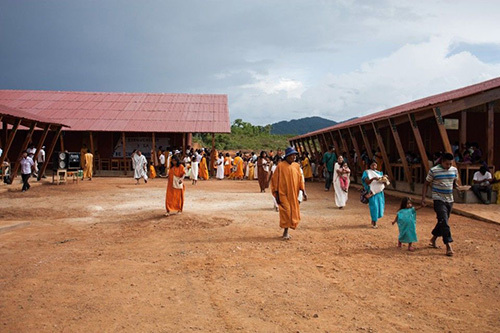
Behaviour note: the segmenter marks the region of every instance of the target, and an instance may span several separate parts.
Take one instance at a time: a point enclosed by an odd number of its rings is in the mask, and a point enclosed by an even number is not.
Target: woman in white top
[[[333,175],[333,183],[335,194],[335,203],[338,208],[341,209],[345,206],[348,199],[348,192],[344,191],[341,186],[340,179],[342,175],[342,171],[341,166],[344,160],[342,155],[339,155],[338,159],[334,166]],[[349,177],[349,175],[346,176]]]
[[[216,165],[216,170],[217,170],[216,174],[216,178],[220,180],[224,179],[224,157],[222,153],[219,153],[218,160],[217,158]]]

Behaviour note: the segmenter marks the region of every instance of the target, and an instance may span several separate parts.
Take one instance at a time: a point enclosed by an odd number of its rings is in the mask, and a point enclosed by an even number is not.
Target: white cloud
[[[416,44],[406,44],[388,56],[362,63],[357,70],[341,74],[325,74],[317,83],[305,88],[300,82],[283,79],[275,80],[260,76],[256,83],[240,86],[231,110],[234,111],[244,109],[252,111],[245,114],[246,119],[263,124],[281,120],[314,115],[318,115],[339,121],[368,114],[417,99],[479,82],[500,76],[500,64],[483,63],[469,52],[461,52],[448,57],[449,49],[455,41],[442,37],[433,37],[428,41]]]

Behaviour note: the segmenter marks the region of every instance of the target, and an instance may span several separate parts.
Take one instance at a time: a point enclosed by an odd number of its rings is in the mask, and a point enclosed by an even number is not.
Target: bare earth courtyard
[[[400,201],[387,197],[386,216],[381,220],[379,229],[370,229],[368,207],[359,203],[357,191],[352,190],[346,210],[334,208],[333,193],[325,193],[321,183],[307,183],[309,200],[301,205],[302,220],[291,241],[281,241],[277,213],[272,210],[270,193],[260,194],[257,182],[241,181],[200,181],[196,187],[187,184],[185,210],[182,215],[163,217],[166,179],[158,179],[136,186],[131,178],[96,178],[79,184],[33,186],[27,193],[21,193],[18,183],[0,194],[0,226],[29,222],[28,226],[0,233],[0,332],[182,332],[186,331],[299,332],[386,332],[409,331],[436,332],[497,332],[500,328],[500,225],[490,224],[452,214],[451,225],[456,255],[451,258],[444,256],[444,251],[427,248],[430,232],[435,223],[434,211],[428,207],[417,212],[418,250],[413,253],[397,248],[397,226],[390,225]]]

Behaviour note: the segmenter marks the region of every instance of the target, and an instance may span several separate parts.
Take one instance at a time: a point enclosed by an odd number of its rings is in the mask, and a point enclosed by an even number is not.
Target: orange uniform
[[[171,167],[169,172],[168,179],[166,195],[166,208],[167,212],[177,211],[178,212],[182,212],[183,208],[184,200],[185,184],[182,189],[175,189],[173,186],[173,176],[179,177],[183,177],[185,174],[185,169],[182,164],[175,167]]]
[[[239,179],[243,179],[244,175],[244,165],[243,160],[241,157],[237,156],[234,160],[234,165],[236,166],[236,170],[234,176],[234,178]]]
[[[204,157],[203,157],[200,163],[199,168],[199,178],[201,179],[208,180],[209,178],[209,174],[207,166],[206,158]]]
[[[280,201],[279,205],[280,227],[283,228],[287,228],[296,229],[300,220],[300,211],[298,197],[300,190],[305,191],[305,186],[299,164],[295,162],[290,164],[286,161],[278,164],[278,165],[272,177],[271,182],[272,193],[275,198]],[[279,197],[275,194],[279,192]]]

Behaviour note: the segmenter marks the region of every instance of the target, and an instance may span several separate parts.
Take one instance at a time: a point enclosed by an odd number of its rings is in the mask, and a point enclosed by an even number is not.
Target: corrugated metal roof
[[[435,105],[473,95],[489,90],[500,87],[500,77],[476,84],[424,98],[407,103],[378,112],[354,119],[329,127],[291,138],[290,140],[304,138],[331,131],[350,127],[365,123],[371,122],[396,116],[421,109],[423,111],[428,109]]]
[[[60,122],[41,116],[37,114],[33,114],[16,108],[12,108],[5,105],[0,104],[0,116],[9,116],[26,120],[31,121],[35,121],[42,124],[50,124],[67,127],[69,126]]]
[[[71,126],[67,131],[96,131],[141,132],[191,132],[230,133],[230,122],[227,95],[203,94],[176,94],[140,93],[84,92],[47,91],[21,90],[0,90],[0,103],[8,107],[15,108],[28,115],[45,118],[51,122],[63,122]]]

